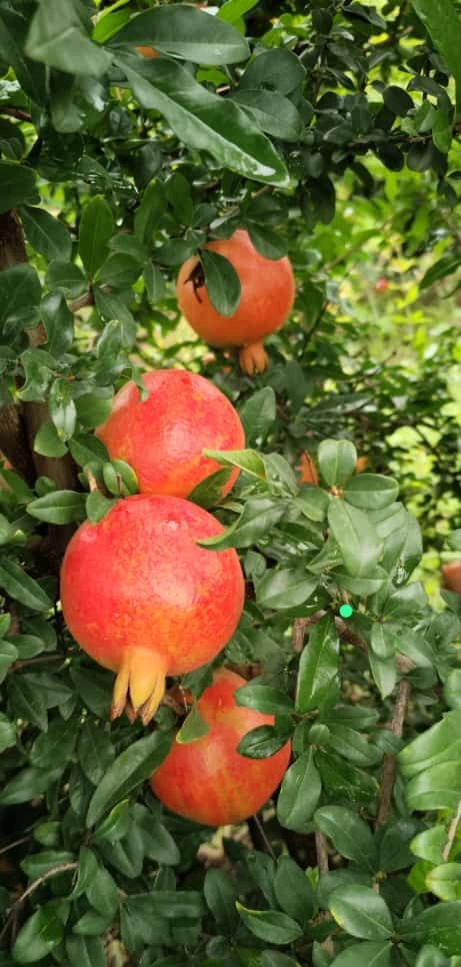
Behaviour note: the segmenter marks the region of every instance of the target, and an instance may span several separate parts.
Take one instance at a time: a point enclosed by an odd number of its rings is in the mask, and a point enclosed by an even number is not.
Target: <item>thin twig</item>
[[[31,115],[27,112],[19,108],[4,106],[0,108],[0,115],[9,116],[13,117],[19,120],[30,122],[32,121]]]
[[[294,653],[301,653],[303,649],[306,627],[306,619],[300,618],[296,618],[293,623],[292,638],[292,645]]]
[[[388,818],[391,804],[396,771],[396,759],[394,755],[385,752],[383,762],[378,811],[376,822],[377,827],[385,824]],[[403,678],[400,682],[397,692],[393,716],[388,730],[401,739],[411,691],[411,686],[408,680]]]
[[[317,857],[317,863],[320,876],[328,874],[329,870],[328,849],[326,837],[321,831],[315,831],[315,842]]]
[[[27,835],[16,840],[8,844],[0,849],[0,855],[4,854],[15,848],[15,847],[27,842],[31,839],[31,835]]]
[[[94,305],[94,293],[90,290],[83,294],[71,303],[69,307],[71,312],[75,314],[79,310],[84,307]]]
[[[261,838],[264,844],[266,851],[275,861],[276,857],[271,844],[265,832],[263,825],[260,820],[258,815],[254,814],[252,818],[254,822],[258,829]]]
[[[17,915],[19,910],[27,898],[41,886],[47,880],[62,873],[70,870],[74,870],[78,868],[78,862],[72,862],[59,865],[50,869],[31,884],[23,894],[16,900],[11,908],[0,937],[0,942],[8,931],[11,923]]]
[[[457,811],[450,823],[448,831],[448,838],[447,843],[443,851],[443,857],[444,861],[447,861],[457,833],[458,826],[461,820],[461,799],[458,804]]]
[[[14,672],[31,665],[35,665],[41,663],[49,663],[59,661],[65,661],[67,656],[60,653],[58,654],[38,656],[30,659],[19,660],[12,664],[8,670],[9,672]]]

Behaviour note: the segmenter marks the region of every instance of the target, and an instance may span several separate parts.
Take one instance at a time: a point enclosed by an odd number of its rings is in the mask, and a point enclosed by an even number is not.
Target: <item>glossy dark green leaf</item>
[[[217,15],[219,18],[229,23],[234,24],[238,23],[244,15],[258,5],[259,0],[227,0],[219,9]]]
[[[227,23],[190,6],[179,4],[172,7],[155,8],[135,16],[116,34],[111,38],[111,46],[130,44],[150,45],[160,52],[189,61],[211,65],[228,64],[244,60],[248,57],[249,49],[245,39]]]
[[[203,247],[200,257],[204,271],[207,293],[212,304],[219,314],[226,317],[231,316],[236,310],[239,304],[241,291],[241,286],[239,276],[230,261],[219,254]]]
[[[339,651],[339,641],[334,622],[329,616],[325,616],[309,630],[309,639],[302,652],[299,667],[296,694],[296,711],[302,714],[319,706],[326,696],[331,685],[338,673]]]
[[[315,756],[315,761],[327,794],[331,798],[341,803],[361,804],[372,800],[376,795],[378,786],[374,776],[354,766],[329,750],[325,752],[318,750]]]
[[[15,961],[21,964],[33,963],[47,956],[60,944],[64,934],[64,924],[70,907],[61,901],[53,901],[38,908],[22,926],[15,940],[12,953]]]
[[[70,967],[106,967],[107,962],[105,955],[103,942],[101,938],[96,936],[80,936],[76,934],[70,934],[66,939],[66,953],[69,960]]]
[[[343,485],[348,478],[352,476],[357,460],[357,453],[355,447],[350,441],[344,440],[340,440],[329,439],[321,442],[318,451],[318,457],[319,467],[322,477],[328,485],[330,487]]]
[[[412,0],[412,6],[424,24],[432,41],[443,57],[456,82],[456,97],[458,109],[461,103],[461,65],[460,61],[461,49],[461,26],[456,8],[451,0],[447,0],[442,9],[436,0]]]
[[[372,889],[352,884],[346,887],[340,887],[334,891],[329,900],[329,909],[337,923],[350,935],[367,940],[387,940],[393,935],[393,923],[391,914],[385,900]]]
[[[71,719],[67,722],[57,719],[52,722],[47,731],[41,734],[35,739],[30,752],[29,761],[35,768],[47,770],[60,767],[64,768],[71,760],[77,739],[77,732],[75,720]]]
[[[94,909],[100,914],[106,917],[114,917],[119,907],[120,899],[115,881],[106,868],[99,867],[95,875],[87,886],[86,893],[89,902]]]
[[[358,944],[354,943],[349,946],[338,955],[331,963],[330,967],[397,967],[392,944],[379,941],[365,941]]]
[[[83,520],[85,516],[85,495],[77,492],[65,490],[57,490],[33,501],[27,505],[27,512],[33,517],[39,520],[54,524],[64,524]]]
[[[449,955],[455,955],[459,953],[461,942],[461,901],[439,904],[401,922],[399,926],[399,934],[403,941],[413,944],[431,943]]]
[[[195,82],[186,69],[170,60],[158,59],[147,63],[131,56],[119,54],[117,58],[138,101],[144,108],[157,110],[164,115],[178,137],[192,148],[208,151],[218,162],[246,177],[267,183],[282,186],[288,184],[285,166],[267,138],[256,130],[244,111],[229,99],[225,100],[213,94]]]
[[[181,744],[188,744],[202,738],[208,733],[210,727],[206,721],[201,716],[197,703],[194,703],[191,710],[185,719],[176,735],[176,741]]]
[[[16,741],[16,728],[14,723],[10,721],[4,713],[0,713],[0,755],[7,749],[15,745]]]
[[[244,72],[240,81],[240,89],[255,90],[266,89],[270,91],[276,90],[283,95],[289,94],[301,84],[305,77],[305,69],[299,58],[286,48],[281,47],[273,50],[263,50],[257,54]]]
[[[269,686],[252,681],[238,689],[234,694],[234,699],[237,705],[253,709],[266,714],[289,713],[294,711],[294,706],[289,696],[285,693]]]
[[[364,512],[340,499],[336,498],[331,501],[328,510],[328,521],[333,535],[340,549],[347,572],[353,577],[359,577],[370,574],[377,564],[382,554],[383,546],[376,533],[368,517]]]
[[[171,736],[155,732],[138,740],[120,754],[109,768],[92,797],[87,816],[87,826],[93,826],[102,815],[116,803],[123,799],[144,780],[150,777],[154,769],[158,767],[168,751],[171,741]]]
[[[204,894],[206,902],[220,930],[227,936],[233,937],[238,919],[235,903],[238,894],[232,878],[221,869],[209,869],[206,874],[204,885]]]
[[[70,259],[72,248],[72,240],[68,229],[65,224],[54,217],[45,210],[37,207],[26,207],[21,209],[21,217],[27,240],[33,248],[41,254],[49,261],[53,259]]]
[[[25,324],[31,313],[31,308],[39,306],[41,294],[39,279],[36,272],[31,266],[24,264],[18,264],[2,270],[0,277],[0,325],[9,323],[9,327],[20,324]],[[0,187],[2,175],[0,167]]]
[[[113,761],[115,752],[109,733],[90,722],[86,722],[81,731],[78,744],[78,756],[82,770],[92,784],[97,786],[106,774]]]
[[[21,566],[14,561],[3,557],[0,566],[0,587],[8,593],[11,597],[32,610],[37,611],[47,611],[52,605],[51,600],[36,580],[29,576]]]
[[[0,213],[5,212],[12,208],[26,204],[35,204],[39,199],[35,186],[35,173],[31,168],[23,166],[16,162],[7,160],[0,160]]]
[[[41,2],[32,20],[26,46],[26,53],[33,59],[62,71],[96,77],[106,72],[110,65],[110,56],[101,48],[94,44],[84,32],[76,7],[71,0],[46,0],[46,2]]]
[[[314,891],[309,879],[298,864],[290,856],[282,856],[278,861],[274,885],[275,893],[281,909],[299,923],[304,926],[314,912]]]
[[[321,791],[321,781],[319,773],[314,763],[312,750],[309,750],[294,762],[285,773],[277,803],[277,816],[281,825],[298,833],[308,833],[311,828],[311,817],[318,803]]]
[[[287,255],[287,240],[274,230],[247,219],[246,226],[252,243],[256,249],[263,257],[268,259],[277,260]]]
[[[398,483],[392,478],[377,474],[361,473],[349,479],[344,487],[344,497],[347,502],[363,510],[374,510],[383,508],[391,504],[396,500],[398,492]]]
[[[238,744],[237,751],[240,755],[253,759],[264,759],[273,755],[281,749],[286,743],[287,736],[279,734],[274,726],[268,725],[260,725],[245,734]]]
[[[372,871],[376,868],[376,850],[372,833],[368,824],[355,812],[348,808],[334,805],[322,807],[315,812],[314,819],[315,824],[332,842],[337,852],[341,855],[351,860],[361,868]]]
[[[275,420],[276,416],[276,400],[274,391],[270,385],[259,390],[247,399],[239,410],[239,415],[243,425],[245,432],[246,441],[248,445],[255,444],[258,439],[264,439]]]
[[[105,260],[108,254],[108,243],[115,230],[115,223],[111,208],[105,199],[100,196],[95,196],[84,207],[80,225],[79,246],[79,251],[82,261],[89,276],[93,277]]]
[[[268,570],[262,579],[258,582],[256,590],[256,597],[258,605],[265,609],[272,609],[281,610],[299,607],[311,598],[318,584],[317,578],[307,574],[302,568],[284,568],[280,570]]]
[[[292,142],[298,141],[303,128],[302,119],[294,104],[286,97],[277,91],[250,89],[245,87],[234,92],[233,98],[239,105],[245,109],[258,127],[263,131],[281,140]]]
[[[246,927],[257,937],[267,942],[282,945],[288,944],[300,938],[303,932],[298,923],[286,914],[273,910],[266,910],[262,911],[249,909],[237,902],[236,907],[241,918]]]

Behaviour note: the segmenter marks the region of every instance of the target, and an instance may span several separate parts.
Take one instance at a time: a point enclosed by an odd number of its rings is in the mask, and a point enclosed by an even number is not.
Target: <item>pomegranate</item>
[[[442,566],[442,585],[444,589],[461,594],[461,560],[454,560]]]
[[[142,377],[148,393],[147,399],[142,402],[138,387],[132,382],[127,383],[115,396],[111,413],[107,421],[95,432],[107,448],[111,457],[126,460],[136,472],[141,493],[187,497],[197,484],[220,468],[219,464],[203,455],[203,449],[242,449],[245,445],[244,430],[234,407],[215,385],[201,376],[179,370],[150,371]],[[223,496],[230,490],[238,474],[238,468],[234,468],[222,491]]]
[[[214,673],[212,685],[204,691],[197,704],[200,715],[209,727],[208,733],[189,744],[174,743],[168,755],[152,776],[150,782],[153,791],[164,805],[182,816],[205,825],[218,826],[240,822],[260,809],[278,786],[288,766],[291,748],[289,741],[271,758],[251,759],[237,753],[237,745],[246,733],[259,726],[273,723],[273,716],[235,705],[234,692],[247,683],[243,678],[227,669],[222,668]]]
[[[275,331],[283,325],[293,305],[295,293],[295,284],[291,263],[287,257],[276,260],[266,259],[255,249],[246,230],[238,229],[229,240],[219,240],[208,243],[205,247],[227,258],[232,264],[240,279],[241,287],[240,302],[234,314],[228,317],[221,316],[211,304],[205,285],[202,267],[198,257],[189,258],[180,269],[177,281],[177,298],[182,313],[199,336],[212,346],[224,348],[236,346],[241,347],[240,362],[243,369],[250,375],[256,371],[261,372],[267,367],[268,359],[262,344],[262,338]]]
[[[110,718],[117,718],[126,707],[146,724],[155,713],[164,693],[166,676],[179,674],[196,669],[216,656],[232,635],[240,618],[244,600],[244,582],[237,554],[233,549],[218,552],[199,547],[195,541],[219,534],[223,528],[215,518],[195,504],[176,497],[134,495],[120,501],[96,524],[84,522],[71,539],[64,557],[61,574],[61,601],[65,621],[78,644],[102,666],[117,672]]]
[[[159,54],[157,50],[151,46],[145,46],[141,45],[136,47],[137,52],[142,56],[147,59],[151,59],[158,58]]]

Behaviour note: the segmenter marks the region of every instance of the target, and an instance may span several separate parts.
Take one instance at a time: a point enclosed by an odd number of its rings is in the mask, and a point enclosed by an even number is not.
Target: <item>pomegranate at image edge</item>
[[[442,587],[447,590],[461,594],[461,560],[454,560],[442,566]]]
[[[219,552],[199,547],[196,541],[220,534],[224,528],[211,514],[192,503],[176,497],[134,495],[118,501],[98,523],[84,522],[73,536],[66,550],[61,571],[61,600],[64,619],[75,640],[97,663],[117,673],[110,718],[120,716],[125,708],[132,718],[138,713],[144,725],[153,717],[164,694],[166,677],[194,670],[213,659],[230,639],[240,619],[244,601],[244,581],[237,554],[232,548]]]
[[[292,308],[295,295],[295,282],[290,261],[287,256],[277,260],[266,259],[256,250],[246,230],[238,229],[229,239],[212,241],[204,247],[226,258],[232,263],[239,277],[241,285],[241,295],[239,304],[234,314],[228,317],[220,315],[211,303],[205,286],[201,264],[197,256],[189,258],[180,269],[176,287],[178,303],[183,315],[198,335],[210,345],[222,348],[241,347],[240,364],[246,373],[262,372],[267,368],[268,358],[261,339],[282,327]]]
[[[247,684],[244,678],[227,669],[222,668],[214,673],[212,684],[203,693],[197,703],[200,716],[209,727],[208,733],[191,743],[181,744],[175,741],[168,754],[150,780],[151,788],[161,802],[170,810],[186,818],[205,825],[220,826],[241,822],[261,809],[277,788],[289,764],[292,743],[288,742],[274,755],[264,759],[251,759],[237,753],[237,746],[245,734],[257,727],[274,723],[274,717],[235,704],[234,691]]]
[[[182,370],[168,369],[148,372],[142,378],[149,396],[142,402],[139,388],[131,381],[121,388],[114,398],[111,413],[105,423],[98,427],[96,434],[105,445],[112,459],[121,459],[130,464],[137,476],[140,493],[186,497],[207,477],[222,468],[218,463],[202,454],[204,449],[221,450],[243,449],[245,445],[244,430],[237,412],[224,394],[210,381],[201,376]],[[222,497],[229,492],[239,473],[238,468],[233,468],[221,491]]]

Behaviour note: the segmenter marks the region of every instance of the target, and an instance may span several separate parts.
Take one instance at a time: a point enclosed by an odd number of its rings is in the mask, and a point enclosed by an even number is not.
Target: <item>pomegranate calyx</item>
[[[239,355],[239,360],[242,370],[248,375],[254,375],[254,373],[262,373],[267,369],[269,362],[268,356],[261,341],[257,341],[241,348]]]
[[[143,724],[147,725],[156,713],[165,692],[166,676],[166,664],[163,658],[154,652],[141,648],[133,648],[125,650],[114,686],[110,717],[111,721],[120,716],[125,710],[131,722],[138,714]]]

